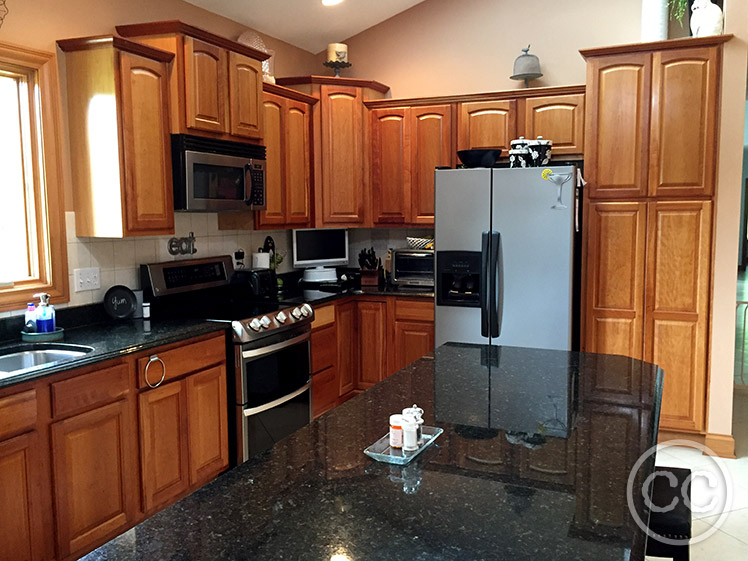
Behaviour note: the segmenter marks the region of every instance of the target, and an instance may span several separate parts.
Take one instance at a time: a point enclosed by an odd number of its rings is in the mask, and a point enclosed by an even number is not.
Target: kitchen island
[[[655,443],[663,372],[654,365],[623,357],[508,347],[447,344],[325,415],[274,446],[84,557],[88,560],[201,560],[278,559],[301,560],[478,560],[507,559],[602,560],[643,559],[645,536],[630,514],[626,496],[629,473],[639,457]],[[425,423],[445,430],[434,445],[405,467],[376,463],[361,451],[387,432],[389,415],[415,403],[425,410]],[[633,477],[635,490],[654,467],[653,454]],[[639,491],[632,498],[639,516],[647,520]]]

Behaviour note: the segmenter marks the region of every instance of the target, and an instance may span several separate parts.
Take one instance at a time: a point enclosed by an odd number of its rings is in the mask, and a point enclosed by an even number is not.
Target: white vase
[[[690,25],[693,37],[700,37],[723,34],[723,30],[724,20],[722,10],[716,5],[709,0],[695,0],[691,8]]]
[[[667,39],[668,33],[668,4],[667,0],[642,0],[641,27],[641,41],[646,42],[663,40]]]

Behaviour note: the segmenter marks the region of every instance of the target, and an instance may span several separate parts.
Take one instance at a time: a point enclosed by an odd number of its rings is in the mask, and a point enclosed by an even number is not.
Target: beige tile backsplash
[[[63,304],[59,307],[84,305],[102,301],[106,290],[116,284],[122,284],[132,289],[140,289],[139,268],[140,263],[168,261],[230,254],[240,247],[246,252],[245,263],[249,266],[251,262],[251,253],[263,245],[266,236],[271,235],[275,241],[277,250],[285,253],[285,258],[278,270],[282,273],[292,271],[292,239],[290,230],[258,231],[227,231],[218,229],[217,213],[175,213],[175,236],[184,237],[193,232],[196,238],[195,246],[198,252],[191,256],[173,256],[168,253],[168,241],[171,236],[161,236],[130,239],[78,238],[75,234],[75,212],[66,212],[66,223],[69,277],[71,291],[69,304]],[[357,267],[357,255],[361,249],[373,246],[384,262],[387,248],[406,247],[405,237],[433,234],[433,229],[350,229],[349,234],[350,267]],[[101,288],[95,291],[73,292],[73,269],[95,267],[100,268]]]

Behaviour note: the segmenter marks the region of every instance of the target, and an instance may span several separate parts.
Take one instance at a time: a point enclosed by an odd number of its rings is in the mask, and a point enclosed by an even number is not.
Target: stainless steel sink
[[[14,345],[0,349],[0,379],[12,377],[34,370],[46,367],[82,356],[94,350],[93,347],[78,345],[58,343],[33,343]]]

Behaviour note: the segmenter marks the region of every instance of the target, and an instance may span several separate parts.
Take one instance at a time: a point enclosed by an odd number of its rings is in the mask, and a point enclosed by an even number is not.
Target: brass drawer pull
[[[156,354],[150,357],[148,362],[145,367],[144,372],[144,379],[146,384],[151,388],[155,388],[159,386],[164,381],[166,372],[166,367],[164,362]],[[148,378],[148,374],[149,368],[153,362],[160,362],[162,367],[162,374],[160,380],[155,384],[151,384]]]

